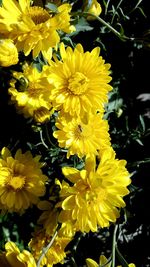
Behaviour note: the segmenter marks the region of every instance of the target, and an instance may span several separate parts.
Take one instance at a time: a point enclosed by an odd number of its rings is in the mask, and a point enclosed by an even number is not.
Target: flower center
[[[100,203],[106,199],[107,195],[107,191],[105,189],[101,188],[102,189],[96,189],[98,190],[97,194],[98,194],[97,202]]]
[[[12,189],[16,191],[22,189],[23,185],[24,187],[25,181],[25,176],[19,175],[17,176],[13,176],[10,180],[8,184]]]
[[[68,87],[69,91],[75,95],[81,95],[86,91],[88,87],[88,83],[89,81],[87,77],[83,74],[79,72],[77,72],[71,76],[68,81]]]
[[[36,86],[38,85],[31,83],[30,82],[28,89],[28,93],[29,97],[34,98],[38,98],[39,100],[39,97],[42,93],[42,89]]]
[[[50,14],[44,9],[42,7],[34,6],[32,7],[30,7],[29,10],[29,15],[33,21],[36,25],[39,24],[46,22],[47,20],[51,18]]]
[[[75,137],[79,139],[82,138],[87,138],[92,136],[93,134],[93,128],[91,127],[88,126],[90,125],[81,124],[83,125],[79,124],[77,125],[75,125],[74,132]]]
[[[103,202],[106,198],[107,197],[107,193],[106,190],[105,190],[101,188],[101,189],[96,190],[92,192],[91,193],[91,189],[88,193],[87,191],[86,197],[87,203],[90,205],[95,202],[95,203],[99,203],[99,204]]]
[[[79,123],[78,125],[75,125],[74,132],[74,134],[76,138],[80,138],[82,134],[82,127]]]

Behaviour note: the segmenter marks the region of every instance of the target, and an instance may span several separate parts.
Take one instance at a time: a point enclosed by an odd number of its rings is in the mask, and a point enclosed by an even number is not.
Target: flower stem
[[[115,267],[115,261],[116,247],[116,236],[118,228],[118,225],[115,225],[113,236],[112,249],[112,260],[111,267]]]
[[[127,262],[120,252],[116,244],[116,252],[117,256],[123,267],[128,267],[129,266]]]
[[[40,134],[40,138],[42,143],[44,147],[46,147],[47,150],[48,148],[48,147],[45,142],[43,138],[43,131],[41,129]]]
[[[53,143],[50,138],[50,137],[48,129],[48,125],[46,123],[45,125],[45,130],[46,136],[48,141],[51,146],[56,148],[57,146],[54,144]]]
[[[51,240],[48,245],[44,248],[43,247],[42,253],[37,263],[37,267],[40,267],[42,260],[50,248],[53,244],[58,233],[58,226]]]
[[[108,23],[100,17],[95,15],[96,14],[89,13],[91,12],[75,12],[70,15],[76,16],[74,15],[84,16],[92,16],[96,19],[102,24],[105,26],[118,37],[122,40],[124,41],[131,40],[129,41],[133,41],[136,39],[132,37],[128,37],[124,35],[119,32]]]

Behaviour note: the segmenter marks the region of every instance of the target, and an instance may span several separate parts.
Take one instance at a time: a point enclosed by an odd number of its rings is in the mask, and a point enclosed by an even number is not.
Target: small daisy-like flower
[[[63,236],[58,232],[58,234],[55,239],[52,245],[43,258],[40,266],[42,267],[45,266],[51,267],[55,264],[59,263],[63,263],[65,256],[66,258],[66,253],[65,249],[68,244],[71,240],[71,238]],[[29,244],[30,248],[35,259],[38,261],[39,258],[42,252],[43,248],[47,246],[51,240],[52,238],[52,236],[47,235],[44,230],[39,230],[35,232],[34,235]]]
[[[13,72],[13,78],[10,83],[9,93],[11,96],[11,101],[16,105],[18,112],[23,113],[25,117],[33,117],[36,122],[40,122],[40,123],[44,122],[49,119],[51,114],[53,113],[53,109],[51,103],[49,99],[51,88],[51,87],[47,81],[47,79],[45,76],[44,72],[39,72],[36,68],[31,66],[25,65],[23,71],[24,72]]]
[[[77,115],[83,117],[85,113],[90,113],[88,112],[96,113],[97,110],[104,111],[104,105],[108,100],[107,94],[112,88],[107,84],[111,81],[110,72],[110,64],[105,64],[105,62],[101,56],[99,56],[100,50],[99,46],[95,48],[90,52],[84,52],[82,45],[80,44],[77,45],[73,51],[71,47],[65,48],[63,43],[61,43],[60,48],[61,60],[60,61],[56,59],[56,62],[51,61],[50,66],[47,66],[47,74],[50,84],[51,82],[54,86],[51,92],[51,98],[53,102],[54,107],[58,110],[63,110],[63,112],[70,113],[70,115],[75,116]]]
[[[17,49],[12,40],[8,39],[1,39],[0,42],[0,66],[5,67],[6,67],[17,64],[18,62],[18,53]]]
[[[97,226],[104,227],[108,227],[111,222],[115,222],[119,215],[119,208],[124,207],[125,203],[123,197],[129,193],[127,187],[130,183],[129,174],[125,167],[127,161],[123,160],[117,160],[112,152],[110,154],[109,149],[104,151],[99,164],[96,169],[96,164],[92,157],[86,159],[85,169],[80,171],[74,168],[69,167],[65,167],[61,170],[65,176],[72,184],[72,186],[67,183],[68,182],[63,181],[62,186],[60,193],[60,197],[62,200],[59,204],[62,209],[60,216],[60,221],[64,223],[67,219],[72,221],[77,231],[87,232],[92,231],[94,232],[97,231]]]
[[[40,156],[33,157],[29,150],[23,154],[19,148],[16,153],[14,157],[12,157],[11,153],[8,149],[4,147],[1,152],[0,165],[0,202],[2,205],[3,209],[7,210],[11,212],[22,212],[28,208],[33,204],[36,204],[38,201],[40,196],[43,196],[45,193],[45,184],[48,178],[42,173],[41,168],[44,164],[39,162]]]
[[[97,150],[102,150],[107,147],[110,146],[110,137],[108,132],[109,128],[108,123],[107,121],[102,119],[102,117],[99,113],[95,114],[89,113],[85,115],[82,119],[82,121],[80,117],[72,117],[67,114],[62,114],[60,113],[57,120],[56,125],[58,129],[53,133],[54,137],[58,139],[59,146],[62,148],[67,148],[68,150],[67,156],[69,159],[70,155],[78,155],[80,158],[84,156],[96,155],[97,154]]]
[[[25,250],[24,250],[21,252],[14,242],[10,241],[5,244],[5,252],[1,253],[0,256],[0,266],[3,267],[36,267],[36,263],[32,255],[29,251]]]
[[[60,30],[68,33],[76,30],[74,27],[70,25],[70,17],[69,13],[71,10],[71,6],[67,3],[59,6],[55,15],[53,12],[43,8],[39,6],[30,6],[30,0],[18,0],[20,1],[12,0],[2,0],[2,7],[0,7],[0,29],[1,33],[14,41],[19,51],[23,50],[26,57],[33,50],[33,57],[38,56],[39,52],[47,52],[50,48],[54,48],[59,43],[60,39],[58,32]]]

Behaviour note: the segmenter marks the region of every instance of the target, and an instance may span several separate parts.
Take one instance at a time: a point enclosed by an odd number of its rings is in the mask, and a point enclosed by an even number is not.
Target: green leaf
[[[76,35],[80,32],[90,31],[94,28],[90,26],[88,22],[87,22],[85,18],[83,18],[83,17],[79,19],[77,24],[75,25],[76,29],[76,32],[72,34],[75,35]]]
[[[143,132],[145,132],[145,123],[143,118],[140,114],[139,116],[140,121],[142,128]]]
[[[120,6],[119,9],[123,17],[128,20],[130,19],[129,16],[125,15],[122,8]]]
[[[119,250],[116,244],[116,254],[119,261],[122,265],[122,267],[128,267],[128,264],[123,256]]]
[[[74,45],[71,38],[70,37],[66,35],[67,36],[62,37],[61,40],[62,41],[67,45],[70,46],[70,44],[73,48],[74,46]]]
[[[147,18],[147,17],[142,8],[141,7],[137,7],[138,10],[139,8],[139,10],[144,17]]]
[[[142,146],[144,146],[141,140],[137,138],[136,141],[136,142]]]
[[[58,11],[58,9],[56,5],[52,3],[48,3],[46,6],[49,10],[55,13],[59,12]]]

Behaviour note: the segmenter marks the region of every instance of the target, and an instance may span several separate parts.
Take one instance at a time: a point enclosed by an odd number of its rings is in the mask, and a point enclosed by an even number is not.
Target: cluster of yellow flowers
[[[84,50],[81,44],[77,44],[74,49],[69,46],[65,47],[64,43],[60,42],[62,33],[71,33],[77,29],[71,23],[71,5],[60,1],[47,1],[58,4],[56,12],[40,6],[33,5],[30,0],[3,0],[0,9],[0,29],[1,33],[0,48],[0,67],[7,67],[19,63],[18,52],[22,51],[25,56],[32,55],[34,59],[40,55],[44,58],[45,64],[40,71],[31,63],[20,64],[20,71],[12,71],[12,76],[8,90],[12,103],[16,106],[16,110],[27,118],[32,118],[35,122],[43,124],[50,120],[51,115],[54,114],[56,121],[53,135],[58,141],[59,147],[67,150],[67,158],[76,155],[81,159],[85,159],[84,167],[80,170],[67,166],[62,168],[62,172],[65,178],[61,183],[57,178],[56,183],[60,188],[58,201],[53,206],[50,199],[41,202],[39,197],[44,197],[49,178],[41,170],[44,164],[40,162],[40,156],[33,157],[30,151],[23,153],[20,148],[14,156],[9,149],[5,147],[1,150],[0,167],[0,207],[3,213],[12,212],[24,213],[33,204],[43,211],[38,221],[39,227],[35,232],[29,244],[31,252],[25,250],[21,252],[13,242],[8,242],[5,247],[6,251],[0,254],[0,266],[21,267],[35,267],[40,257],[43,247],[47,246],[55,233],[57,231],[57,236],[38,266],[45,266],[50,267],[64,260],[66,255],[65,248],[77,231],[86,232],[96,232],[99,228],[107,227],[119,217],[120,209],[125,206],[123,197],[129,193],[127,186],[131,183],[130,176],[126,168],[126,161],[117,159],[111,144],[108,121],[104,119],[105,105],[108,101],[108,92],[113,88],[108,84],[111,80],[110,73],[110,64],[106,64],[100,53],[100,48],[96,47],[90,52]],[[100,5],[97,1],[93,0],[89,10],[93,14],[99,15],[101,11]],[[97,263],[87,260],[87,267],[98,266]],[[58,224],[62,226],[57,229]]]

